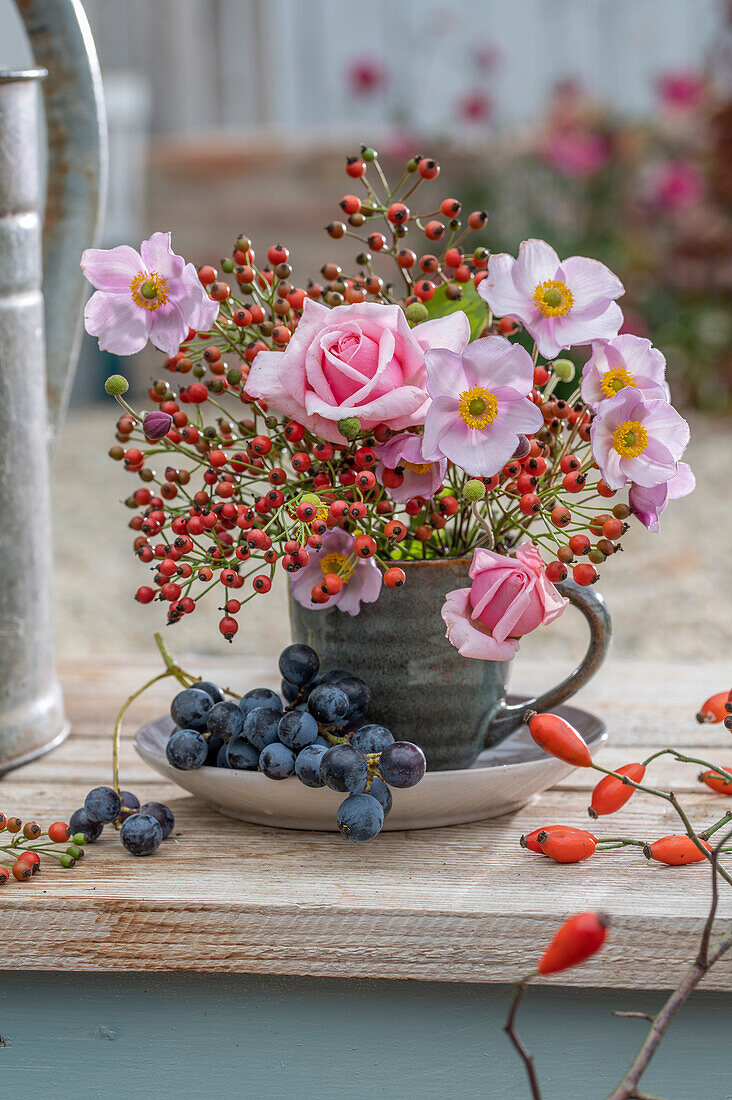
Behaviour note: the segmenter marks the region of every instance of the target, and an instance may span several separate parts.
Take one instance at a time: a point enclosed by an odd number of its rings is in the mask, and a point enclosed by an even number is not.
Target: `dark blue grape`
[[[371,786],[369,793],[378,800],[381,805],[383,810],[384,818],[388,816],[392,808],[393,800],[391,791],[387,785],[378,777],[374,777]]]
[[[208,742],[201,732],[189,729],[178,729],[173,732],[166,746],[166,756],[170,764],[179,770],[190,770],[199,768],[205,763],[208,752]]]
[[[318,735],[318,724],[314,717],[306,711],[300,710],[294,710],[286,713],[280,720],[278,727],[278,736],[282,743],[297,752],[314,742]]]
[[[264,707],[259,707],[249,712],[245,719],[242,731],[242,735],[261,752],[265,746],[278,740],[277,728],[282,715],[281,711]]]
[[[151,854],[159,847],[163,839],[163,831],[158,819],[146,813],[139,813],[127,819],[123,824],[120,831],[120,838],[123,845],[130,853],[136,856],[143,856]]]
[[[228,748],[228,743],[223,742],[219,749],[215,763],[215,767],[229,769],[230,767],[227,756]],[[255,754],[257,752],[250,746]],[[248,745],[248,742],[243,742]]]
[[[302,697],[301,694],[302,689],[284,678],[281,681],[281,694],[288,703],[293,704],[300,701]]]
[[[350,707],[348,696],[336,686],[319,684],[310,694],[308,701],[308,709],[315,719],[320,723],[327,726],[338,726],[344,723]]]
[[[364,753],[379,753],[388,745],[394,743],[394,738],[390,731],[384,727],[377,724],[365,724],[355,731],[351,738],[351,744],[360,751]]]
[[[237,703],[245,716],[254,709],[263,708],[274,709],[282,713],[283,707],[281,700],[275,692],[269,689],[263,688],[255,688],[250,691]]]
[[[200,690],[209,695],[213,703],[223,702],[225,697],[221,689],[214,683],[207,681],[199,681],[191,685],[192,689]]]
[[[225,742],[219,737],[209,736],[207,741],[208,745],[207,756],[204,762],[205,766],[216,766],[216,761],[221,747]]]
[[[295,765],[295,773],[303,784],[312,788],[320,788],[325,785],[320,772],[320,766],[323,754],[327,751],[327,746],[312,744],[300,751],[296,758]]]
[[[350,840],[362,842],[372,839],[380,832],[384,821],[384,813],[380,802],[374,797],[369,794],[351,794],[339,807],[336,820],[340,832]]]
[[[339,744],[331,747],[324,753],[321,762],[321,775],[326,785],[334,790],[342,792],[349,792],[357,790],[363,784],[367,777],[368,771],[365,757],[350,745],[346,744]]]
[[[121,800],[119,794],[110,787],[97,787],[87,794],[84,805],[90,819],[105,824],[113,822],[119,815],[121,807]]]
[[[159,823],[162,829],[163,839],[167,838],[173,830],[175,823],[174,814],[167,805],[155,801],[151,801],[144,804],[140,809],[140,813],[149,815],[156,819]]]
[[[279,668],[281,675],[290,682],[299,686],[303,686],[310,683],[318,674],[320,662],[317,653],[309,646],[302,644],[294,644],[287,647],[281,654],[279,658]]]
[[[210,733],[222,740],[227,741],[241,732],[244,722],[244,715],[236,702],[229,701],[215,703],[208,713],[207,718],[207,728]]]
[[[265,746],[259,757],[259,770],[268,778],[278,780],[286,779],[294,774],[295,768],[295,753],[285,745],[278,741]]]
[[[426,760],[423,752],[417,745],[404,741],[398,741],[386,747],[381,753],[378,765],[379,772],[385,783],[398,788],[407,788],[415,785],[422,779],[426,770]]]
[[[103,824],[91,818],[84,806],[74,811],[69,820],[69,829],[72,836],[79,832],[85,835],[86,843],[93,843],[101,835],[103,828]]]
[[[177,727],[192,730],[205,731],[208,712],[214,704],[212,698],[204,691],[191,688],[180,692],[174,698],[171,704],[170,711],[171,716]]]
[[[361,678],[340,670],[334,670],[321,676],[320,683],[336,686],[346,693],[349,699],[349,708],[348,717],[349,721],[362,717],[367,714],[370,705],[371,695],[369,687]]]
[[[321,746],[327,749],[327,748],[331,747],[331,742],[323,735],[319,734],[314,743],[312,743],[316,746]]]
[[[255,747],[241,734],[231,740],[226,747],[226,767],[237,770],[257,770],[259,761],[260,750]]]
[[[132,813],[139,809],[140,803],[136,796],[130,792],[124,791],[120,792],[121,807],[119,815],[115,820],[119,824]]]

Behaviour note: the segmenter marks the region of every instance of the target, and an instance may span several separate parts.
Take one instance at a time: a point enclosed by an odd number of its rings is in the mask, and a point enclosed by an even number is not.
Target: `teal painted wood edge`
[[[311,1100],[369,1100],[376,1095],[393,1100],[525,1100],[528,1094],[522,1069],[501,1030],[511,992],[509,987],[417,982],[378,982],[225,975],[5,973],[0,984],[0,1073],[5,1095],[16,1099],[90,1100],[109,1095],[152,1095],[161,1100],[213,1095],[218,1100]],[[623,1073],[645,1034],[645,1022],[612,1018],[612,1009],[654,1011],[664,995],[620,990],[598,991],[538,987],[529,991],[521,1015],[521,1032],[535,1054],[546,1100],[600,1100]],[[728,1100],[732,1097],[732,1059],[728,1042],[730,1001],[728,995],[699,993],[683,1011],[643,1084],[646,1090],[667,1100]]]

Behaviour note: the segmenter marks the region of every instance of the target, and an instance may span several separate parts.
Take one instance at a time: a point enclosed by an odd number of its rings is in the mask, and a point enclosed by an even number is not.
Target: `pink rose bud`
[[[173,420],[172,416],[159,410],[155,410],[146,414],[143,419],[143,430],[147,439],[154,441],[164,438],[169,432],[173,424]]]

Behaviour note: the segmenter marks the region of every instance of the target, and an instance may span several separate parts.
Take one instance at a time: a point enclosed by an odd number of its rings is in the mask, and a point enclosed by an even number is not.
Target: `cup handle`
[[[590,642],[584,657],[580,664],[567,678],[537,697],[515,704],[501,703],[488,726],[486,744],[495,743],[518,725],[517,721],[528,708],[538,711],[548,711],[570,698],[589,681],[602,664],[607,654],[612,636],[611,620],[602,596],[588,588],[577,585],[574,581],[567,580],[556,585],[560,592],[569,598],[570,602],[582,612],[590,627]]]

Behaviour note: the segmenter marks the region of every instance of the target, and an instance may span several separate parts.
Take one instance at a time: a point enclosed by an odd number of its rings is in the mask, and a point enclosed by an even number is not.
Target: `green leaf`
[[[440,286],[430,300],[424,303],[428,311],[430,319],[449,315],[462,310],[468,318],[470,324],[471,340],[477,339],[481,334],[486,324],[487,318],[487,305],[479,295],[474,283],[470,281],[462,285],[462,298],[457,300],[448,299],[445,285]]]

